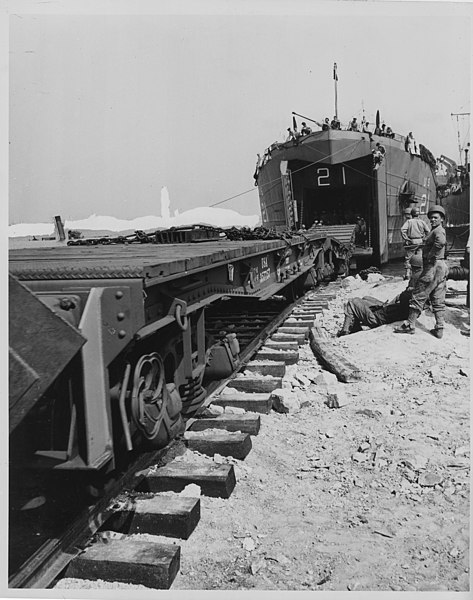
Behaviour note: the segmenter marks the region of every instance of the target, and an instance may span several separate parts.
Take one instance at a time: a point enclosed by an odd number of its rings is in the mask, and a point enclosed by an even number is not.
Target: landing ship
[[[322,231],[340,240],[355,233],[358,216],[364,221],[365,233],[355,241],[354,258],[366,257],[370,263],[379,265],[404,255],[403,244],[400,232],[405,210],[416,206],[425,220],[429,206],[436,202],[435,158],[424,146],[395,133],[389,136],[376,134],[381,131],[378,111],[375,131],[356,131],[333,128],[327,123],[320,124],[322,131],[298,133],[296,120],[293,116],[293,127],[286,142],[272,144],[258,160],[254,177],[259,193],[263,226],[280,230],[313,230]],[[381,158],[377,144],[381,145]]]

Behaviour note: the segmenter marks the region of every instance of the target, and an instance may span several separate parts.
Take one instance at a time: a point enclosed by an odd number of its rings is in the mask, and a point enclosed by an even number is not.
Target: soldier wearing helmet
[[[432,335],[439,339],[443,337],[445,304],[446,281],[448,273],[448,269],[445,259],[446,233],[443,224],[445,217],[445,212],[442,206],[434,205],[429,209],[428,214],[432,229],[425,240],[423,251],[423,268],[421,274],[414,287],[411,299],[409,303],[409,312],[408,319],[398,328],[393,331],[397,333],[403,333],[414,334],[416,321],[424,308],[426,301],[429,300],[435,317],[435,328],[431,330]]]
[[[405,274],[404,279],[408,280],[411,276],[410,259],[412,256],[423,243],[425,237],[429,234],[430,230],[426,222],[419,218],[419,211],[416,206],[407,211],[408,215],[405,212],[407,219],[401,228],[401,235],[403,239],[405,247]]]

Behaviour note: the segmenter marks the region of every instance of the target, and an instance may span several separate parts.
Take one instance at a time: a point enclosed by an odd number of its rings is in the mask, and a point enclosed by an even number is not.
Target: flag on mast
[[[333,79],[336,81],[338,81],[337,69],[337,65],[338,64],[334,63],[333,72]]]

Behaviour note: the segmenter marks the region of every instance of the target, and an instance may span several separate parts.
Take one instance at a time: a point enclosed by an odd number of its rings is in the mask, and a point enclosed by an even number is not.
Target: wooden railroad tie
[[[214,497],[228,498],[231,494],[236,484],[236,480],[233,465],[224,464],[200,465],[178,461],[172,461],[166,465],[148,473],[139,484],[138,490],[155,492],[170,491],[180,492],[188,485],[193,483],[199,486],[203,495]]]
[[[303,329],[308,328],[313,325],[314,321],[314,319],[306,319],[308,318],[299,319],[298,317],[297,321],[293,316],[285,321],[284,322],[283,327],[287,327]]]
[[[305,343],[305,337],[304,333],[300,334],[295,334],[281,333],[279,329],[276,333],[271,336],[271,341],[292,341],[296,342],[299,346]]]
[[[217,429],[224,429],[228,431],[238,431],[252,435],[256,435],[259,433],[261,420],[260,415],[254,413],[236,414],[227,413],[213,417],[196,418],[189,427],[189,431],[201,431],[214,428]]]
[[[227,388],[232,388],[239,391],[260,393],[265,392],[270,392],[281,387],[282,385],[282,378],[269,376],[261,377],[256,376],[254,377],[249,377],[241,375],[236,377],[228,382]],[[262,355],[260,351],[257,355],[257,357],[262,360],[268,360],[269,357]],[[281,356],[280,361],[284,358]]]
[[[303,325],[303,327],[295,326],[294,327],[292,323],[287,325],[285,324],[278,328],[277,332],[281,334],[289,334],[304,335],[304,338],[307,339],[309,331],[309,327],[307,325]]]
[[[256,354],[256,360],[275,361],[283,361],[287,365],[293,364],[297,363],[299,358],[299,354],[297,350],[278,350],[277,348],[268,346],[263,346],[261,350]],[[281,387],[280,385],[277,387]]]
[[[222,394],[218,397],[212,400],[212,403],[218,406],[224,407],[228,406],[231,407],[242,408],[247,411],[263,414],[269,414],[272,408],[271,393],[240,393],[236,391],[233,393],[228,393]]]
[[[264,347],[274,349],[285,350],[298,351],[298,346],[297,342],[291,341],[279,341],[269,340],[265,342]]]
[[[251,372],[262,375],[270,375],[276,377],[284,377],[286,370],[286,364],[284,361],[262,360],[257,360],[255,361],[251,361],[245,366],[245,370]],[[297,343],[296,346],[297,349]]]
[[[322,311],[314,309],[310,309],[305,309],[297,311],[294,311],[290,314],[288,316],[285,322],[286,323],[296,320],[299,321],[307,320],[308,321],[313,321],[316,316]]]
[[[184,435],[184,441],[189,449],[212,457],[216,454],[223,456],[231,456],[234,458],[242,460],[248,455],[252,448],[251,435],[237,431],[231,432],[223,430],[213,431],[207,429],[202,431],[187,431]]]
[[[105,528],[109,530],[129,534],[142,533],[188,539],[200,520],[200,498],[163,495],[154,495],[150,497],[127,497],[123,504],[105,523]]]
[[[309,310],[317,312],[321,312],[324,309],[328,308],[328,303],[323,301],[319,301],[321,302],[313,302],[305,304],[303,304],[296,308],[295,311],[300,310]]]
[[[66,572],[67,577],[96,580],[115,581],[137,585],[144,585],[150,588],[159,589],[169,589],[179,570],[180,564],[180,546],[171,544],[159,544],[151,542],[126,539],[111,539],[106,544],[97,542],[88,548],[80,555],[70,562]]]

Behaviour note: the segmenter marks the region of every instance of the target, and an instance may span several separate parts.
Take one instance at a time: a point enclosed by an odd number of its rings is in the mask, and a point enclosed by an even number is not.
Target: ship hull
[[[402,141],[373,135],[371,141],[368,135],[356,132],[329,130],[311,134],[271,149],[271,157],[259,168],[257,180],[259,191],[263,225],[278,230],[303,227],[309,229],[317,221],[327,225],[354,223],[358,215],[363,217],[367,225],[367,243],[372,262],[381,265],[391,259],[403,257],[404,251],[400,230],[403,220],[403,209],[417,205],[422,216],[426,214],[430,205],[435,203],[436,194],[435,179],[432,169],[420,156],[407,152]],[[387,149],[384,160],[378,169],[374,170],[372,152],[377,141]],[[358,253],[366,255],[368,250],[364,248]]]
[[[469,238],[470,224],[470,188],[468,184],[456,193],[450,193],[440,199],[439,202],[444,208],[446,213],[446,222],[445,227],[447,235],[447,244],[450,249],[464,249]]]

